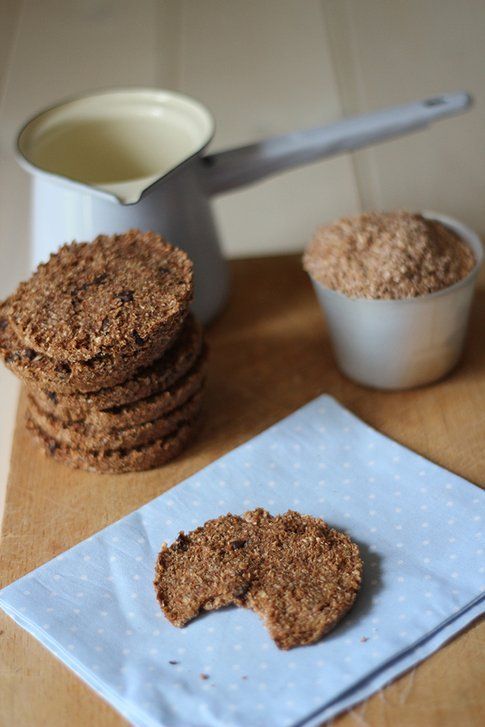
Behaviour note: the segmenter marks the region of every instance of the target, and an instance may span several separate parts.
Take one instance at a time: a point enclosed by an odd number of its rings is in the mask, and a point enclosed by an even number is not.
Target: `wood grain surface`
[[[23,427],[23,399],[21,403],[14,440],[2,538],[0,586],[6,585],[160,494],[321,393],[330,393],[373,427],[441,465],[478,484],[485,484],[485,290],[482,284],[474,300],[470,330],[463,361],[449,377],[434,385],[407,392],[383,393],[355,385],[339,374],[332,357],[328,336],[310,286],[296,256],[233,262],[233,289],[227,310],[209,329],[210,371],[203,427],[191,449],[170,465],[150,472],[115,476],[80,473],[48,460],[34,447]],[[485,705],[483,644],[485,633],[483,625],[471,628],[417,668],[334,722],[337,726],[368,725],[375,727],[474,727],[485,723]],[[0,617],[0,726],[5,727],[64,727],[71,726],[116,727],[125,721],[30,636],[2,613]]]

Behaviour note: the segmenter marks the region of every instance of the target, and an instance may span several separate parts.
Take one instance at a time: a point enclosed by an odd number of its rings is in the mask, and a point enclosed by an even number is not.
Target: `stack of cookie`
[[[188,311],[193,292],[192,263],[184,252],[154,234],[132,230],[122,235],[100,236],[92,243],[73,243],[63,246],[6,300],[0,306],[0,352],[7,366],[26,383],[28,391],[27,427],[49,455],[75,467],[96,472],[127,472],[147,469],[161,465],[180,453],[193,434],[200,409],[205,375],[205,351],[201,328]]]

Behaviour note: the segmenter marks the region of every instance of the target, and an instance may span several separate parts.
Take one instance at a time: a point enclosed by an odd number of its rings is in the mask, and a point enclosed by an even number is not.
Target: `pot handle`
[[[374,112],[348,118],[326,126],[275,137],[242,147],[208,155],[202,158],[203,172],[208,192],[214,194],[230,191],[286,169],[363,147],[424,128],[431,122],[466,111],[472,105],[472,97],[463,91],[451,94],[445,94],[404,105],[391,107]]]

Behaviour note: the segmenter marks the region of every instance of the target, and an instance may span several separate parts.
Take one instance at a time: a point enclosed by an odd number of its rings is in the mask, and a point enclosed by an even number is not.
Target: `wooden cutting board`
[[[76,472],[45,458],[33,445],[23,427],[23,398],[20,403],[6,500],[1,557],[0,586],[6,585],[107,525],[129,513],[320,394],[328,392],[375,428],[441,465],[478,484],[485,484],[485,286],[480,287],[474,301],[470,331],[463,361],[454,373],[435,385],[407,392],[383,393],[355,385],[338,373],[331,353],[328,336],[309,283],[296,256],[237,261],[232,264],[233,284],[228,309],[209,329],[210,371],[202,432],[188,452],[164,468],[145,473],[114,476]],[[446,727],[482,725],[485,718],[484,662],[480,641],[484,639],[485,629],[476,625],[417,668],[334,723],[342,727],[363,723],[375,727]],[[108,727],[124,724],[124,720],[30,636],[1,613],[0,618],[0,725],[7,727],[70,727],[77,725]]]

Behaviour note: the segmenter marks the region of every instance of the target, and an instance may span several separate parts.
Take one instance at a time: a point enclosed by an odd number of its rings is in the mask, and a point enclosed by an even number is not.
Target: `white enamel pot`
[[[41,112],[25,124],[16,140],[18,161],[33,177],[32,218],[32,254],[34,266],[44,260],[64,242],[72,240],[91,240],[97,235],[119,233],[133,227],[158,232],[187,251],[194,262],[196,275],[195,312],[206,323],[222,309],[228,290],[227,267],[220,248],[210,203],[212,196],[255,181],[288,168],[361,147],[423,128],[433,121],[462,112],[470,106],[471,100],[467,93],[449,94],[344,120],[328,126],[277,137],[240,148],[206,156],[204,152],[214,133],[214,121],[209,111],[194,99],[166,90],[133,88],[103,91],[72,99]]]

